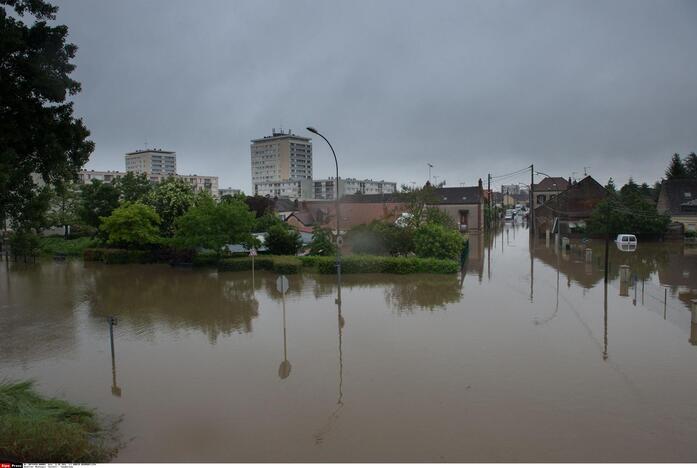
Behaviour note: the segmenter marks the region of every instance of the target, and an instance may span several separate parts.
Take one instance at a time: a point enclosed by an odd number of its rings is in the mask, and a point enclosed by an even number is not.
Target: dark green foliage
[[[691,152],[685,160],[684,163],[687,174],[688,177],[693,178],[697,178],[697,155],[695,152]]]
[[[103,182],[99,180],[93,180],[91,184],[84,185],[81,190],[79,213],[81,219],[87,225],[98,229],[101,224],[103,218],[110,216],[119,204],[119,191],[115,186]]]
[[[80,192],[77,186],[71,182],[65,183],[58,181],[51,192],[51,197],[50,208],[47,217],[48,225],[53,226],[64,226],[64,237],[68,238],[68,227],[79,223]]]
[[[313,228],[312,240],[309,245],[310,249],[309,255],[315,256],[320,255],[330,256],[336,254],[336,247],[331,238],[331,230],[317,226]]]
[[[62,400],[42,398],[33,391],[31,382],[0,383],[0,456],[13,458],[21,462],[66,463],[84,462],[92,463],[109,461],[116,453],[116,445],[112,434],[103,427],[93,412],[85,408],[72,405]]]
[[[160,240],[159,231],[160,218],[152,207],[139,202],[126,202],[114,210],[110,216],[102,218],[102,223],[100,229],[106,237],[108,245],[137,248],[158,244]]]
[[[202,247],[211,249],[215,251],[220,251],[224,245],[246,242],[250,240],[250,234],[254,221],[254,216],[245,204],[235,199],[218,203],[208,195],[197,197],[196,204],[190,207],[186,213],[177,219],[175,223],[176,227],[175,241],[178,245],[193,248]]]
[[[88,248],[83,251],[83,261],[100,261],[107,264],[152,263],[157,260],[157,256],[152,250],[134,250],[110,248]]]
[[[9,239],[9,245],[13,255],[35,255],[39,253],[39,238],[33,231],[27,230],[14,231]]]
[[[299,233],[291,227],[284,224],[272,226],[269,230],[268,229],[265,244],[271,254],[276,255],[295,255],[302,246],[302,242]]]
[[[617,193],[610,193],[608,197],[595,208],[586,225],[587,234],[594,236],[603,236],[608,234],[613,237],[621,233],[631,233],[643,238],[655,238],[664,234],[670,221],[670,217],[658,213],[655,205],[646,199],[637,185],[633,183],[628,183]]]
[[[251,211],[254,212],[257,218],[261,217],[266,214],[269,213],[273,214],[274,204],[274,199],[267,197],[255,195],[256,196],[246,196],[245,202],[248,206]]]
[[[302,265],[300,260],[296,257],[277,257],[272,259],[273,263],[272,270],[273,271],[280,274],[292,274],[299,273]]]
[[[77,50],[76,46],[67,42],[68,28],[63,25],[55,25],[46,21],[55,19],[57,8],[41,0],[3,0],[0,9],[0,220],[12,219],[16,227],[36,229],[25,225],[35,215],[43,215],[36,208],[44,204],[36,204],[34,199],[42,193],[32,179],[32,174],[37,174],[49,185],[76,179],[78,171],[87,161],[95,146],[88,140],[89,132],[81,120],[73,117],[73,104],[66,99],[80,91],[80,84],[69,77],[75,67],[71,62]],[[32,15],[37,21],[21,15]]]
[[[194,254],[191,261],[194,266],[200,267],[207,266],[213,266],[217,265],[220,260],[220,255],[216,252],[199,252]],[[185,263],[184,261],[180,263]]]
[[[174,235],[175,220],[186,212],[194,204],[194,193],[192,188],[186,181],[175,178],[169,178],[158,184],[149,192],[144,201],[155,209],[161,220],[160,229],[163,236],[170,237]]]
[[[273,226],[280,225],[284,224],[278,216],[272,212],[268,212],[256,218],[253,229],[253,232],[257,233],[266,232]]]
[[[126,175],[117,180],[116,186],[120,193],[122,201],[133,202],[145,200],[153,188],[153,184],[150,181],[145,173],[135,174],[129,170]]]
[[[232,258],[228,258],[221,260],[218,264],[218,269],[221,271],[244,271],[251,270],[252,266],[252,258],[247,256],[248,257]],[[262,270],[272,271],[274,267],[274,257],[270,256],[258,256],[254,261],[255,269]]]
[[[675,153],[671,159],[671,161],[666,171],[666,179],[679,179],[688,177],[688,172],[686,168],[679,155],[680,154]]]
[[[413,236],[413,229],[409,227],[400,227],[390,223],[376,220],[366,225],[358,225],[351,229],[347,234],[347,239],[350,244],[352,252],[356,254],[381,255],[406,255],[414,251]]]
[[[350,274],[359,273],[386,273],[399,274],[422,273],[434,273],[449,274],[458,272],[459,266],[456,261],[431,258],[405,257],[388,257],[361,255],[354,255],[342,258],[342,273]],[[316,257],[315,264],[319,273],[326,274],[336,274],[336,259],[332,257]]]
[[[96,240],[86,237],[67,240],[61,237],[43,237],[39,239],[39,248],[42,254],[49,255],[59,255],[79,256],[83,255],[84,250],[90,248],[94,247],[98,244]]]
[[[417,229],[414,235],[415,252],[417,256],[428,258],[453,259],[459,259],[465,244],[465,240],[458,232],[436,224],[425,224]]]

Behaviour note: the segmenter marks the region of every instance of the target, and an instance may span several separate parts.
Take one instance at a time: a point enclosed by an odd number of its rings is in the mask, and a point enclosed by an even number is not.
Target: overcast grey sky
[[[87,168],[124,170],[123,153],[148,146],[177,151],[179,172],[220,176],[220,185],[251,191],[249,141],[282,126],[306,136],[305,126],[314,125],[332,141],[340,160],[341,176],[425,183],[428,163],[434,164],[433,174],[446,179],[448,185],[475,184],[479,177],[506,173],[534,163],[540,171],[567,177],[589,165],[591,174],[603,183],[610,175],[623,184],[629,176],[651,183],[662,176],[671,154],[697,151],[697,1],[393,1],[120,1],[71,0],[59,2],[58,21],[69,26],[71,41],[79,46],[75,76],[84,87],[76,100],[76,112],[85,119],[97,147]],[[333,173],[333,160],[325,143],[314,139],[314,177],[327,177]],[[530,175],[510,178],[497,182],[527,182]]]

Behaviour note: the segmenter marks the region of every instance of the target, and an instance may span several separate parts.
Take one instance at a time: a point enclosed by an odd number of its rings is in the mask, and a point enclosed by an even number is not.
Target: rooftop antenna
[[[584,177],[587,177],[588,175],[588,173],[591,167],[589,165],[588,167],[584,167]]]

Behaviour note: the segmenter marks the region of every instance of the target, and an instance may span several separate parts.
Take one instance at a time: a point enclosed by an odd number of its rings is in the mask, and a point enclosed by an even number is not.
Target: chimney
[[[568,183],[570,187],[572,184],[572,180],[570,176],[568,179]]]
[[[480,191],[483,187],[482,180],[480,177],[478,181],[478,185],[480,189]]]

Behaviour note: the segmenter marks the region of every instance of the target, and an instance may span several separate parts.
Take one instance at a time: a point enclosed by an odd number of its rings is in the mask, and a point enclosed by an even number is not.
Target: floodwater
[[[286,297],[277,291],[275,274],[236,273],[171,268],[163,265],[109,266],[78,261],[0,264],[0,379],[34,379],[41,392],[93,407],[103,414],[123,417],[120,428],[125,444],[115,461],[129,462],[356,461],[697,461],[697,328],[688,306],[697,296],[697,248],[640,242],[636,252],[621,252],[610,243],[609,287],[603,288],[603,242],[557,252],[542,239],[532,245],[525,227],[513,225],[488,238],[473,238],[467,263],[459,275],[344,275],[339,293],[335,276],[290,275]],[[112,361],[107,316],[117,316]],[[583,248],[592,248],[588,263]]]

